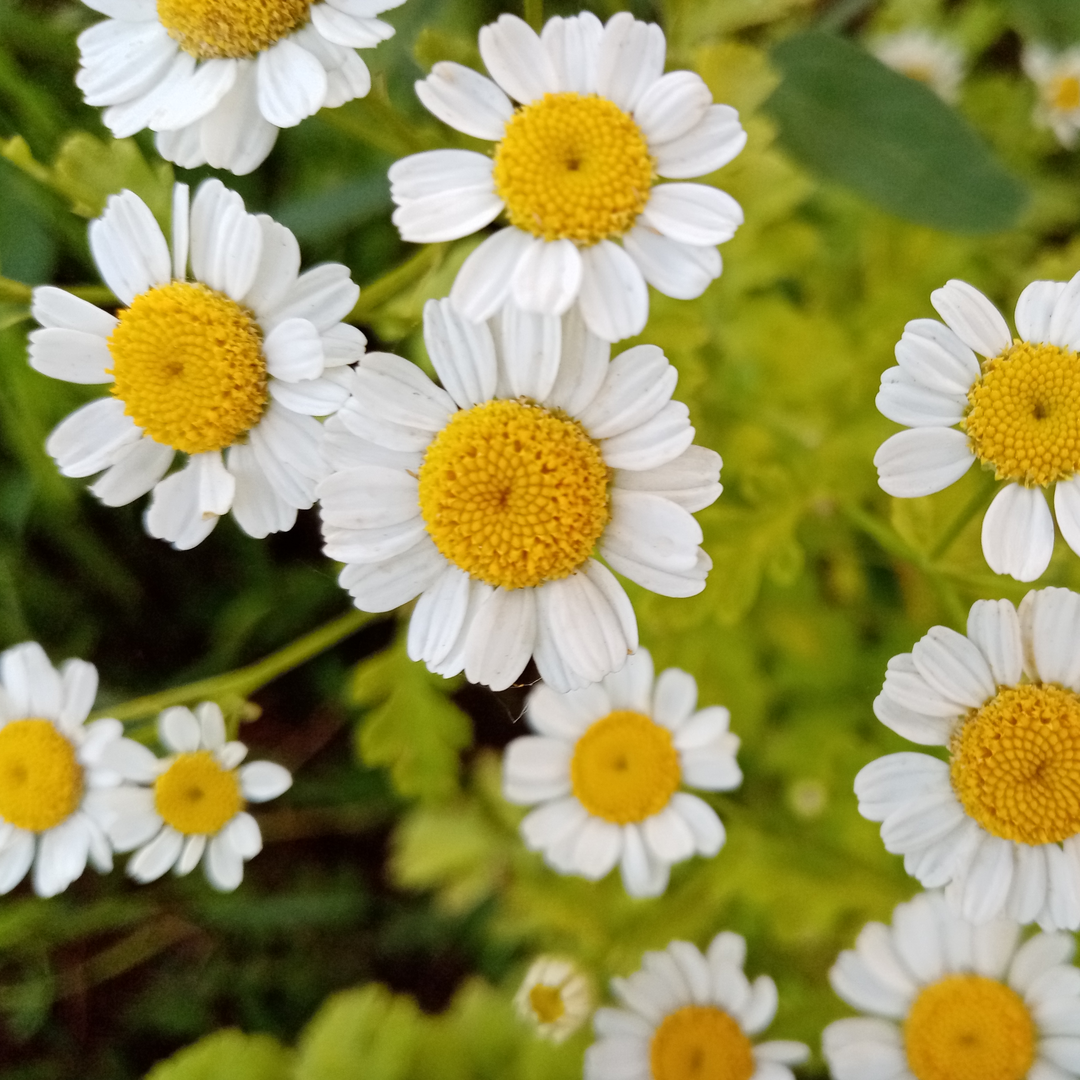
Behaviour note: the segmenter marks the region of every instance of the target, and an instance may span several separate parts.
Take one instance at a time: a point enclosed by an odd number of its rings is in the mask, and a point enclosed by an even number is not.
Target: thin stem
[[[535,31],[539,33],[543,26],[543,0],[524,0],[524,16],[525,20]]]
[[[973,518],[988,504],[998,484],[993,472],[983,473],[982,482],[977,490],[945,530],[929,554],[930,561],[936,562],[947,552]]]
[[[425,245],[419,252],[363,289],[355,307],[347,318],[352,322],[362,322],[386,303],[422,278],[441,263],[449,245],[444,243]]]
[[[66,286],[66,291],[80,298],[99,305],[115,306],[117,300],[110,289],[103,285]],[[0,276],[0,302],[25,303],[29,304],[32,299],[33,287],[18,281]]]

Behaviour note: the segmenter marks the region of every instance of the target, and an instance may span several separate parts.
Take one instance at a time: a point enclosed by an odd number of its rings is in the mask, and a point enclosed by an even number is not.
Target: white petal
[[[628,491],[616,488],[611,491],[612,517],[602,537],[602,546],[606,559],[609,553],[670,573],[684,573],[693,569],[696,562],[697,545],[703,540],[700,526],[690,514],[672,502],[646,492]]]
[[[566,312],[577,298],[581,284],[583,272],[582,258],[578,248],[569,240],[548,241],[537,239],[530,244],[517,264],[511,284],[511,291],[514,303],[527,311],[557,316]]]
[[[915,668],[929,684],[943,695],[970,708],[978,708],[996,693],[995,679],[984,656],[968,638],[947,627],[935,626],[914,647],[911,654]]]
[[[139,20],[111,20],[93,25],[78,36],[81,66],[75,78],[76,84],[83,92],[86,103],[92,105],[112,105],[142,97],[165,75],[178,49],[156,17]]]
[[[650,147],[656,158],[658,175],[673,179],[687,179],[706,175],[729,163],[741,152],[747,142],[747,134],[740,123],[738,111],[727,105],[711,105],[700,122],[686,134]]]
[[[967,404],[966,395],[946,394],[919,384],[901,368],[895,367],[883,373],[881,386],[874,404],[883,415],[897,423],[912,427],[949,427],[960,422],[963,417]]]
[[[241,789],[245,798],[253,802],[264,802],[279,796],[292,786],[292,775],[283,767],[270,761],[256,761],[242,766],[239,772]]]
[[[490,177],[478,184],[467,187],[455,187],[419,198],[400,202],[392,217],[404,240],[417,243],[436,243],[458,239],[482,229],[493,221],[504,208],[503,199],[494,191]]]
[[[357,606],[362,610],[378,612],[391,610],[412,599],[431,586],[449,565],[426,536],[423,541],[400,555],[379,564],[346,566],[339,577],[339,583],[351,593]]]
[[[921,753],[907,752],[887,755],[871,762],[855,776],[854,791],[859,800],[859,812],[871,821],[882,821],[896,810],[904,806],[914,798],[950,790],[948,763]]]
[[[108,338],[118,324],[118,320],[111,314],[64,290],[50,286],[38,286],[32,293],[31,314],[44,328],[66,329],[95,335],[101,338]]]
[[[448,567],[432,586],[420,595],[410,620],[408,634],[408,654],[410,659],[438,664],[448,655],[457,640],[465,620],[470,592],[469,575],[455,567]]]
[[[82,725],[92,708],[98,687],[98,674],[94,665],[85,661],[70,658],[62,664],[60,669],[62,698],[58,718],[61,727],[69,730]]]
[[[665,55],[665,41],[663,33],[658,26],[637,21],[628,12],[619,12],[610,19],[604,28],[597,64],[597,91],[601,96],[608,97],[626,112],[633,112],[644,94],[662,75]]]
[[[580,830],[587,817],[587,813],[575,797],[569,797],[549,802],[533,811],[522,820],[521,833],[527,847],[534,851],[547,849]]]
[[[8,893],[23,880],[33,861],[36,848],[35,835],[18,829],[7,845],[0,850],[0,895]]]
[[[266,313],[280,303],[297,282],[301,261],[299,246],[292,232],[266,215],[257,215],[256,220],[262,233],[261,257],[255,278],[242,302],[257,313]]]
[[[0,655],[0,678],[13,717],[38,717],[55,721],[59,720],[63,699],[63,689],[60,677],[49,661],[44,649],[37,642],[26,642],[3,651]]]
[[[1048,895],[1045,909],[1039,923],[1049,928],[1073,930],[1080,928],[1080,869],[1072,857],[1055,844],[1044,845],[1047,864]]]
[[[54,458],[61,473],[66,476],[81,477],[94,474],[114,463],[120,456],[124,448],[140,439],[143,433],[124,413],[125,404],[118,399],[110,397],[90,402],[66,417],[50,434],[44,448]]]
[[[266,338],[263,345],[268,374],[277,379],[282,379],[290,383],[317,378],[324,372],[324,357],[321,338],[314,325],[305,319],[291,318],[278,323]]]
[[[835,992],[845,1001],[856,1009],[891,1018],[900,1018],[906,1014],[910,1002],[908,996],[900,991],[883,983],[870,971],[865,962],[855,951],[844,950],[829,973],[829,981]]]
[[[247,860],[252,858],[262,850],[262,839],[259,827],[255,819],[249,814],[245,812],[240,812],[227,824],[228,839],[241,858]]]
[[[574,847],[573,860],[576,871],[588,880],[595,881],[605,876],[617,863],[622,853],[622,831],[619,826],[605,820],[589,817],[582,827]]]
[[[158,443],[149,437],[144,437],[127,446],[116,454],[114,464],[89,488],[105,505],[112,506],[126,505],[150,491],[162,478],[168,470],[175,456],[174,448]]]
[[[1050,341],[1051,318],[1058,300],[1065,289],[1065,283],[1053,281],[1033,281],[1025,288],[1018,299],[1015,312],[1015,320],[1018,336],[1023,340],[1034,343],[1042,343]]]
[[[1054,344],[1073,350],[1080,346],[1080,321],[1077,317],[1077,299],[1080,294],[1080,278],[1074,276],[1059,293],[1050,318],[1046,340]]]
[[[659,412],[670,399],[679,375],[657,346],[640,345],[623,352],[609,364],[603,384],[592,402],[578,417],[593,439],[607,439],[645,423]]]
[[[885,441],[875,454],[874,463],[878,470],[880,487],[891,495],[903,498],[919,497],[942,490],[961,478],[975,461],[966,434],[954,428],[930,428],[916,428],[899,432]]]
[[[675,459],[661,466],[641,471],[617,470],[614,481],[615,487],[650,492],[671,500],[690,512],[695,512],[712,504],[723,490],[719,480],[722,463],[719,453],[704,447],[692,445]]]
[[[511,97],[524,104],[542,98],[545,93],[557,90],[558,79],[538,36],[524,21],[514,15],[502,14],[496,22],[481,28],[479,36],[479,48],[482,59],[497,84]]]
[[[497,365],[494,343],[487,325],[469,322],[458,315],[448,299],[427,301],[424,308],[424,339],[433,365],[443,386],[457,405],[465,409],[484,402],[494,396],[497,378]]]
[[[1037,933],[1018,949],[1010,967],[1008,977],[1009,986],[1024,995],[1034,981],[1041,975],[1057,965],[1067,963],[1072,957],[1075,950],[1075,940],[1070,934],[1058,933]]]
[[[596,65],[603,28],[599,20],[590,12],[582,12],[579,16],[563,18],[556,16],[547,20],[541,33],[541,42],[557,81],[552,90],[588,94],[596,92]]]
[[[416,93],[428,110],[445,123],[466,134],[482,139],[496,141],[502,138],[506,121],[513,115],[513,107],[508,97],[489,79],[475,71],[454,62],[439,62],[434,65],[429,76],[415,84]]]
[[[1015,865],[1012,885],[1006,904],[1006,915],[1022,925],[1035,921],[1045,904],[1047,887],[1047,871],[1045,854],[1042,847],[1030,847],[1026,845],[1017,845],[1014,853]]]
[[[972,384],[980,377],[981,369],[975,354],[950,328],[933,319],[919,319],[907,322],[902,336],[895,348],[895,355],[900,368],[920,385],[947,395],[957,395],[965,397]]]
[[[438,431],[445,426],[451,414],[458,410],[449,394],[437,386],[415,365],[401,358],[383,353],[368,353],[356,370],[354,379],[355,393],[364,411],[392,422],[433,432]]]
[[[465,648],[465,672],[469,681],[488,685],[494,690],[506,689],[518,678],[532,653],[536,637],[537,612],[534,590],[525,588],[509,591],[501,588],[496,590],[479,611],[470,628]]]
[[[696,708],[697,698],[697,685],[695,679],[687,672],[677,668],[669,668],[660,673],[656,680],[654,688],[651,714],[654,721],[676,731],[687,721]]]
[[[946,323],[967,346],[986,357],[995,357],[1012,345],[1012,336],[1002,315],[983,293],[966,282],[953,279],[931,294],[931,303]]]
[[[554,384],[559,370],[561,350],[561,320],[555,316],[538,314],[522,310],[509,301],[501,313],[501,329],[499,353],[501,361],[500,375],[505,379],[505,394],[500,390],[500,396],[529,398],[536,401],[545,401]]]
[[[231,511],[238,524],[250,536],[262,538],[274,532],[285,531],[292,527],[296,518],[297,508],[290,505],[277,494],[259,463],[254,448],[249,444],[236,444],[227,451],[227,467],[235,481],[235,492]]]
[[[670,238],[685,244],[701,246],[720,244],[730,239],[743,221],[742,209],[734,199],[719,189],[700,184],[680,183],[668,183],[654,187],[641,217],[641,222]]]
[[[970,609],[967,626],[967,635],[987,660],[996,684],[1013,685],[1019,682],[1022,674],[1022,647],[1019,622],[1016,610],[1008,600],[978,600]]]
[[[450,299],[457,311],[468,320],[481,323],[492,317],[503,305],[510,291],[510,286],[517,264],[532,241],[530,235],[512,227],[501,229],[489,237],[466,258],[451,288]]]
[[[603,686],[609,696],[612,710],[630,710],[647,714],[651,704],[654,673],[652,657],[646,648],[642,648],[629,658],[623,668],[604,679]]]
[[[165,874],[174,865],[181,855],[184,839],[182,835],[166,825],[153,840],[136,852],[127,864],[126,873],[141,883],[146,883],[156,880]]]
[[[170,541],[177,550],[186,550],[196,546],[213,530],[219,516],[230,509],[235,489],[235,479],[224,467],[220,451],[191,456],[186,467],[156,485],[145,519],[147,531],[152,536]]]
[[[491,189],[492,159],[474,151],[451,149],[423,151],[398,160],[390,167],[388,175],[391,185],[391,197],[399,204],[452,190],[477,188],[487,184]]]
[[[947,745],[955,723],[955,718],[938,717],[915,711],[902,705],[890,694],[882,693],[874,700],[873,709],[876,717],[889,728],[910,741],[924,745]]]
[[[113,360],[106,342],[97,334],[62,328],[46,328],[33,331],[29,337],[29,363],[35,370],[48,377],[79,384],[95,384],[112,382],[114,377],[111,371]]]
[[[224,187],[219,180],[210,180],[201,185],[192,203],[190,253],[192,271],[197,279],[239,301],[250,291],[256,280],[262,258],[263,228],[255,216],[246,212],[240,196]]]
[[[668,864],[653,858],[647,850],[639,828],[634,825],[628,825],[623,827],[623,850],[620,865],[621,875],[624,887],[630,896],[641,898],[655,897],[663,894],[667,886],[669,873]]]
[[[641,832],[649,850],[657,860],[669,863],[681,862],[695,853],[695,843],[693,835],[687,823],[679,813],[669,805],[659,812],[645,819],[641,824]]]
[[[957,699],[945,693],[943,689],[930,684],[916,666],[911,654],[901,654],[890,659],[888,663],[883,693],[887,694],[904,707],[921,714],[955,720],[965,712],[965,708]]]
[[[1029,488],[1013,483],[1005,486],[995,497],[984,517],[982,529],[982,546],[987,563],[995,573],[1008,574],[1020,581],[1033,581],[1042,575],[1049,563],[1054,546],[1054,523],[1043,492],[1037,488]]]
[[[594,399],[605,379],[609,364],[610,344],[594,334],[586,327],[579,306],[574,306],[562,317],[561,356],[556,381],[549,394],[548,404],[562,409],[572,416],[580,416]]]
[[[634,117],[650,145],[675,139],[687,133],[703,119],[712,101],[712,93],[699,75],[689,71],[674,71],[662,76],[647,89],[634,109]]]
[[[620,472],[629,471],[642,472],[659,468],[679,458],[691,445],[695,434],[694,428],[690,424],[688,407],[680,401],[668,401],[659,412],[643,424],[613,437],[601,441],[601,449],[605,463]],[[616,484],[616,488],[635,490],[632,485]],[[681,500],[669,500],[682,508]],[[654,494],[637,488],[643,494]]]
[[[638,334],[644,328],[648,315],[648,295],[644,277],[630,256],[619,246],[608,240],[603,240],[582,252],[583,275],[580,293],[580,304],[585,323],[592,332],[604,340],[612,342]]]
[[[724,826],[715,811],[699,797],[686,792],[676,792],[672,797],[670,807],[679,814],[689,828],[693,837],[696,853],[710,858],[716,855],[725,843],[726,837]]]
[[[523,805],[564,797],[571,793],[570,773],[571,747],[567,741],[540,736],[523,736],[510,742],[503,755],[503,794],[508,801]]]
[[[310,10],[312,27],[328,42],[353,49],[374,47],[393,36],[394,30],[385,22],[369,17],[356,17],[347,8],[358,4],[349,5],[348,0],[332,0],[324,4],[315,4]]]
[[[408,522],[419,516],[419,508],[416,479],[404,471],[380,466],[361,466],[350,470],[333,474],[318,487],[324,524],[352,529],[373,529]]]
[[[89,226],[89,242],[94,259],[106,283],[123,303],[130,304],[136,296],[153,286],[167,284],[171,278],[171,261],[164,235],[146,204],[132,192],[126,191],[109,197],[105,213]]]
[[[1002,913],[1008,896],[1013,874],[1012,842],[991,836],[985,836],[982,841],[965,873],[956,881],[954,888],[960,895],[961,912],[965,918],[977,925],[984,923]]]
[[[692,570],[677,573],[659,569],[651,565],[637,561],[617,552],[610,552],[601,544],[601,553],[614,570],[645,588],[660,595],[675,597],[687,597],[696,595],[704,589],[707,575],[712,566],[711,560],[705,552],[699,549],[696,563]]]
[[[1067,480],[1058,482],[1055,487],[1054,508],[1058,526],[1065,541],[1075,553],[1080,553],[1080,475],[1076,475]]]
[[[204,870],[208,881],[212,887],[220,891],[231,891],[238,887],[243,878],[243,859],[234,846],[229,836],[223,831],[209,841],[204,862]]]
[[[313,55],[289,38],[283,38],[259,54],[256,61],[256,85],[259,110],[268,122],[278,127],[292,127],[321,108],[326,98],[328,86],[325,69]]]
[[[769,1026],[774,1018],[778,1002],[778,992],[774,981],[768,976],[763,975],[754,980],[750,998],[741,1014],[741,1026],[747,1035],[756,1035]]]
[[[232,89],[211,112],[197,124],[200,160],[192,163],[191,168],[205,160],[211,167],[225,169],[237,175],[249,174],[262,164],[275,144],[279,128],[264,117],[259,108],[257,85],[257,63],[253,60],[240,60],[237,66],[237,78]],[[159,134],[158,145],[161,151],[163,137]]]
[[[1065,589],[1046,589],[1030,595],[1022,604],[1021,615],[1026,624],[1025,631],[1026,643],[1031,652],[1030,665],[1042,682],[1057,682],[1073,688],[1080,684],[1080,639],[1077,635],[1080,630],[1080,595]]]
[[[701,295],[709,284],[721,274],[722,262],[720,254],[714,246],[688,244],[671,238],[641,224],[636,224],[623,238],[624,249],[633,259],[647,282],[662,293],[676,299],[694,299]]]

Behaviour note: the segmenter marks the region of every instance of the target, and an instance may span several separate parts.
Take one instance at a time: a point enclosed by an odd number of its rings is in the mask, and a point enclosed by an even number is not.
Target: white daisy
[[[368,354],[352,375],[353,396],[326,425],[325,452],[335,471],[318,487],[327,555],[346,564],[339,580],[363,611],[388,611],[419,596],[409,628],[408,654],[446,677],[464,670],[468,680],[506,689],[534,656],[542,678],[560,691],[581,687],[621,667],[638,642],[633,606],[611,572],[592,556],[595,548],[616,571],[662,596],[690,596],[702,591],[710,565],[693,512],[711,504],[720,493],[718,454],[695,445],[686,405],[670,400],[678,374],[656,346],[637,346],[609,362],[607,345],[586,332],[575,309],[562,319],[527,314],[510,306],[490,325],[468,323],[444,300],[428,302],[424,312],[426,345],[444,390],[411,363],[386,353]]]
[[[290,773],[281,766],[264,760],[241,765],[248,750],[239,741],[227,741],[221,709],[214,703],[203,703],[194,711],[179,706],[162,711],[158,719],[159,740],[172,755],[160,760],[147,748],[130,740],[109,754],[107,763],[133,785],[111,793],[109,835],[117,852],[138,849],[127,864],[127,873],[141,883],[154,881],[173,868],[178,875],[188,874],[202,860],[206,878],[215,889],[231,891],[241,883],[244,863],[262,850],[262,838],[257,822],[245,809],[246,802],[260,803],[278,797],[292,785]]]
[[[895,351],[899,366],[884,371],[876,404],[885,417],[910,428],[885,440],[875,456],[881,487],[892,496],[916,497],[942,490],[963,476],[976,460],[1005,484],[985,513],[981,546],[992,570],[1026,582],[1037,579],[1048,565],[1054,547],[1054,524],[1044,491],[1053,484],[1058,527],[1069,546],[1080,554],[1080,355],[1080,273],[1069,282],[1037,281],[1025,287],[1016,306],[1017,339],[1013,338],[1002,315],[982,293],[963,281],[951,280],[930,299],[945,323],[923,318],[908,323]],[[986,358],[980,366],[975,352]]]
[[[625,888],[633,896],[657,896],[666,889],[670,865],[697,854],[715,856],[725,841],[725,830],[715,811],[699,797],[680,790],[682,784],[707,790],[733,790],[743,779],[735,758],[740,739],[728,731],[730,712],[719,705],[697,710],[697,685],[691,674],[676,668],[665,669],[654,682],[652,656],[642,647],[619,671],[588,687],[561,695],[542,683],[530,693],[526,706],[529,725],[539,734],[515,739],[506,748],[503,773],[503,795],[513,803],[539,806],[522,821],[521,832],[529,849],[541,851],[554,870],[598,880],[619,864]]]
[[[531,964],[513,1002],[520,1017],[535,1026],[540,1036],[556,1043],[562,1042],[581,1027],[594,1008],[592,983],[589,977],[574,961],[556,956],[542,955]]]
[[[508,298],[527,311],[559,315],[579,300],[589,329],[610,342],[641,332],[649,314],[646,283],[679,300],[697,297],[722,271],[717,245],[731,238],[744,216],[732,197],[711,186],[681,183],[654,185],[657,177],[681,180],[710,173],[735,158],[747,139],[734,108],[714,104],[702,78],[686,70],[664,74],[665,40],[662,30],[621,11],[604,26],[590,13],[548,20],[540,37],[518,17],[506,14],[479,32],[480,53],[494,81],[456,63],[439,63],[417,87],[419,98],[439,119],[466,134],[497,143],[493,157],[465,150],[435,150],[399,160],[390,170],[395,221],[406,241],[433,242],[459,238],[481,229],[503,211],[510,222],[467,258],[449,294],[459,311],[474,322],[491,318]]]
[[[1029,592],[1017,611],[1008,600],[980,600],[972,607],[965,636],[943,626],[934,627],[910,652],[892,658],[874,710],[878,720],[912,742],[949,748],[948,760],[912,752],[888,755],[869,764],[855,778],[862,816],[882,823],[881,834],[888,851],[905,856],[905,869],[927,887],[947,886],[945,896],[964,918],[979,923],[1003,914],[1024,924],[1036,920],[1045,929],[1080,928],[1080,596],[1064,588]]]
[[[823,1052],[834,1080],[1069,1080],[1080,1075],[1080,971],[1068,964],[1076,942],[1067,934],[1037,934],[1018,947],[1020,925],[1004,918],[976,926],[954,914],[938,893],[928,893],[896,906],[891,927],[872,921],[861,930],[854,950],[843,951],[829,974],[833,989],[852,1007],[871,1016],[836,1021],[823,1030]]]
[[[363,355],[365,340],[359,330],[341,322],[360,294],[343,265],[327,264],[298,275],[301,254],[292,233],[266,216],[246,213],[241,197],[213,179],[200,186],[189,212],[187,186],[178,184],[174,192],[172,253],[148,207],[129,190],[111,198],[105,214],[90,225],[90,246],[105,281],[125,306],[115,317],[57,288],[36,288],[31,311],[44,328],[30,334],[30,365],[47,376],[77,383],[111,383],[111,396],[90,403],[64,419],[45,444],[65,476],[82,477],[104,472],[90,488],[107,506],[124,505],[153,490],[145,521],[147,532],[182,550],[196,546],[213,530],[219,516],[231,510],[239,525],[255,538],[293,527],[297,510],[312,506],[315,485],[327,470],[319,449],[322,425],[313,417],[333,412],[346,398],[341,369]],[[166,476],[178,451],[187,456],[181,469]]]
[[[593,1021],[598,1040],[586,1051],[583,1080],[794,1080],[789,1066],[805,1061],[810,1051],[802,1042],[777,1040],[754,1044],[750,1039],[771,1025],[779,999],[774,981],[764,974],[750,983],[744,974],[745,940],[737,934],[723,931],[714,938],[704,955],[689,942],[672,941],[664,951],[644,953],[642,968],[627,978],[613,978],[611,988],[624,1007],[598,1009]]]
[[[910,28],[877,38],[869,45],[872,52],[885,65],[910,78],[923,83],[947,103],[955,102],[964,73],[964,60],[962,52],[952,43],[922,28]]]
[[[1022,55],[1022,67],[1035,84],[1039,95],[1033,118],[1038,126],[1051,129],[1062,146],[1068,149],[1074,147],[1080,134],[1080,47],[1074,47],[1058,53],[1042,45],[1033,45],[1026,48]]]
[[[374,17],[404,0],[124,0],[85,0],[88,6],[110,17],[80,34],[81,67],[75,79],[89,105],[106,106],[102,120],[118,139],[148,128],[157,132],[156,147],[163,157],[187,169],[208,164],[240,175],[252,172],[270,153],[280,128],[294,126],[323,107],[336,107],[369,93],[371,76],[355,49],[370,48],[394,35],[394,28]]]

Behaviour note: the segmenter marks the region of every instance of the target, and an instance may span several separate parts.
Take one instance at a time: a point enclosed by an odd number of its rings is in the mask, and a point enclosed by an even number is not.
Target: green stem
[[[543,0],[524,0],[524,17],[526,22],[539,34],[543,26]]]
[[[922,569],[926,569],[926,558],[889,525],[856,505],[845,505],[840,509],[849,522],[872,539],[884,550],[894,556],[914,564]]]
[[[997,488],[997,482],[993,472],[988,471],[983,474],[982,481],[977,490],[945,530],[929,554],[930,561],[936,562],[945,554],[970,522],[990,501]]]
[[[65,287],[71,294],[95,304],[107,306],[116,306],[116,298],[109,288],[103,284]],[[0,302],[21,303],[30,304],[34,287],[12,279],[0,276]]]
[[[426,244],[419,252],[363,289],[356,305],[347,318],[350,322],[363,322],[382,306],[407,288],[420,280],[428,273],[440,265],[449,245],[444,243]]]
[[[15,280],[0,276],[0,302],[20,303],[30,303],[32,294],[31,287]]]

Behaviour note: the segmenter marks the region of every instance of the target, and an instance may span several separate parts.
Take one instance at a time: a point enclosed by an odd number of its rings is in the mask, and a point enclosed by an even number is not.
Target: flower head
[[[445,390],[414,365],[390,354],[370,353],[352,376],[352,398],[327,422],[325,451],[334,471],[318,488],[327,554],[347,564],[339,579],[363,611],[388,611],[418,596],[408,635],[409,655],[446,677],[464,670],[470,680],[506,689],[534,656],[542,677],[560,691],[583,686],[619,669],[637,645],[636,620],[627,596],[610,571],[592,555],[595,548],[617,572],[662,595],[689,596],[702,591],[710,564],[693,512],[711,504],[719,494],[719,455],[693,444],[687,406],[670,400],[677,374],[656,346],[637,346],[609,362],[607,345],[588,333],[575,313],[559,318],[530,315],[510,306],[490,325],[468,323],[445,301],[429,301],[424,312],[426,346]]]
[[[390,170],[396,222],[406,240],[433,242],[459,238],[481,229],[503,212],[510,223],[480,246],[464,263],[449,296],[459,311],[473,322],[491,318],[508,298],[526,311],[560,316],[578,300],[590,331],[610,342],[641,332],[649,310],[646,283],[679,300],[697,297],[722,270],[717,245],[731,238],[743,217],[734,199],[711,185],[655,183],[658,177],[681,180],[708,174],[735,158],[747,140],[734,108],[714,104],[703,80],[687,70],[664,74],[665,40],[661,29],[622,12],[603,25],[592,14],[550,19],[539,36],[518,17],[506,14],[480,32],[480,52],[494,81],[456,63],[439,63],[416,90],[422,101],[437,117],[466,134],[496,142],[494,157],[463,150],[429,151],[400,160]]]
[[[1024,70],[1034,83],[1038,92],[1038,99],[1034,112],[1034,121],[1038,126],[1051,129],[1063,147],[1070,149],[1075,146],[1080,129],[1080,48],[1074,47],[1058,53],[1043,45],[1031,45],[1023,51],[1022,62]]]
[[[539,1035],[556,1043],[562,1042],[581,1027],[594,1008],[594,995],[590,978],[574,961],[554,956],[542,955],[532,963],[514,999],[515,1006],[521,1018],[535,1026]]]
[[[725,830],[714,810],[699,797],[680,790],[683,784],[708,790],[733,790],[743,779],[735,758],[740,740],[728,731],[729,711],[718,706],[697,710],[697,688],[693,677],[677,668],[666,669],[654,681],[651,655],[642,647],[619,671],[586,688],[561,694],[542,684],[532,690],[526,703],[529,724],[539,734],[516,739],[507,747],[503,775],[504,795],[514,803],[539,806],[522,821],[521,832],[529,848],[543,851],[547,861],[555,870],[598,880],[619,864],[626,890],[634,896],[658,896],[666,888],[670,865],[696,854],[713,857],[725,842]]]
[[[373,47],[394,34],[393,28],[374,17],[404,0],[172,0],[85,0],[88,6],[110,17],[80,35],[81,67],[75,79],[89,105],[106,106],[102,119],[118,139],[148,128],[157,132],[157,148],[163,157],[187,169],[207,164],[239,174],[251,173],[271,152],[280,128],[294,126],[323,107],[336,107],[369,93],[371,76],[355,49]]]
[[[189,210],[187,186],[175,185],[172,253],[148,207],[129,190],[111,198],[105,214],[90,226],[90,246],[103,277],[125,306],[113,316],[57,288],[35,289],[32,312],[44,328],[30,334],[30,364],[44,375],[77,383],[111,383],[111,393],[69,415],[50,435],[45,446],[65,476],[102,475],[90,488],[106,505],[124,505],[153,490],[145,520],[147,531],[183,550],[198,545],[230,509],[243,530],[256,538],[293,527],[297,510],[312,506],[315,485],[327,470],[319,450],[321,426],[313,417],[333,412],[347,397],[341,370],[364,354],[364,335],[340,321],[353,307],[359,292],[344,266],[329,263],[299,275],[299,248],[291,232],[268,217],[246,213],[241,198],[214,179],[201,185]],[[177,453],[187,456],[182,468],[169,474]]]
[[[871,45],[871,51],[885,65],[908,77],[925,84],[944,101],[951,103],[956,100],[964,71],[963,54],[956,46],[923,28],[910,28],[877,38]]]

